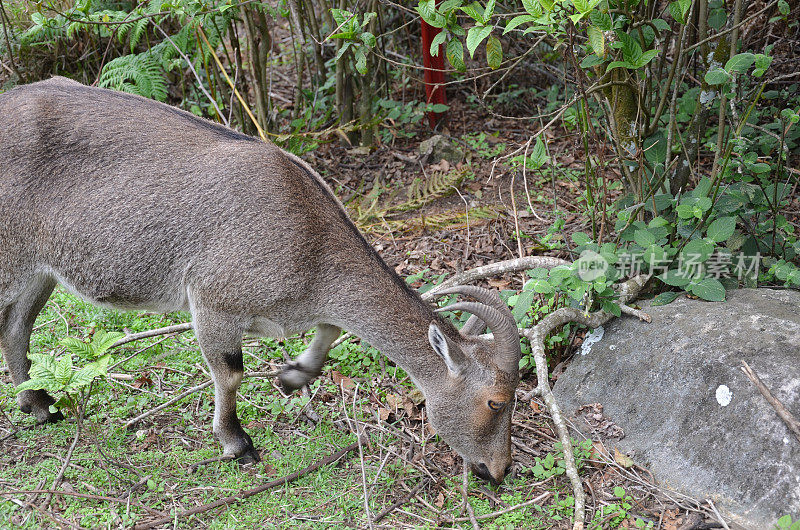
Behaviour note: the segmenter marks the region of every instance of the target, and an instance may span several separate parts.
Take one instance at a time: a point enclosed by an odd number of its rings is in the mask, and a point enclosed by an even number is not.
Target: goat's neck
[[[368,281],[361,284],[358,289],[349,291],[346,296],[347,302],[339,318],[341,327],[364,339],[408,373],[412,379],[423,391],[440,386],[446,377],[446,367],[442,359],[433,351],[428,339],[428,329],[432,320],[439,320],[433,311],[421,300],[412,296],[405,290],[394,284],[387,286],[385,281],[375,290],[369,288],[372,283]],[[442,322],[442,327],[446,328],[447,324]],[[442,329],[447,334],[449,330]]]

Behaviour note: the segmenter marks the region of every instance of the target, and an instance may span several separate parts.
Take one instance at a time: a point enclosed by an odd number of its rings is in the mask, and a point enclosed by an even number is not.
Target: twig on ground
[[[187,390],[164,403],[152,409],[148,410],[136,417],[128,421],[125,425],[125,429],[130,429],[144,419],[170,406],[188,396],[213,384],[213,380],[208,380],[203,383]]]
[[[210,503],[198,506],[180,513],[147,522],[136,524],[133,530],[148,530],[166,524],[171,524],[185,518],[217,508],[240,502],[250,497],[261,493],[275,487],[289,483],[307,474],[337,461],[347,454],[359,448],[359,442],[357,441],[322,459],[300,470],[252,489],[244,490],[234,497],[226,497]]]
[[[571,322],[577,322],[592,328],[596,328],[615,316],[603,310],[590,314],[575,308],[566,307],[557,310],[547,316],[525,334],[530,341],[531,350],[534,355],[537,375],[537,387],[522,398],[528,402],[534,395],[538,395],[545,401],[557,430],[564,454],[565,471],[572,485],[575,502],[575,517],[573,523],[573,530],[580,530],[584,527],[585,511],[585,496],[574,458],[572,445],[566,423],[549,384],[548,366],[545,355],[544,339],[556,327]],[[645,275],[640,275],[629,280],[621,285],[619,303],[625,304],[634,298],[644,286],[648,279]]]
[[[727,530],[731,530],[727,524],[724,519],[719,512],[711,499],[706,499],[706,501],[710,506],[719,523]]]
[[[427,482],[427,480],[423,478],[418,485],[413,488],[413,489],[400,499],[380,512],[372,521],[375,525],[378,523],[392,512],[408,502],[424,487]]]
[[[205,465],[216,462],[227,462],[232,460],[235,458],[233,455],[227,454],[228,455],[223,454],[196,462],[188,467],[188,473],[191,474],[195,473],[199,467]]]
[[[469,473],[469,467],[467,461],[463,461],[463,476],[462,491],[463,501],[462,508],[466,508],[469,517],[465,519],[470,521],[474,530],[480,530],[480,527],[475,517],[474,511],[468,499],[469,493],[469,479],[468,481]]]
[[[114,343],[110,348],[115,348],[128,343],[142,339],[157,336],[174,333],[180,333],[191,330],[193,326],[191,322],[190,322],[146,331],[132,334],[126,336]]]
[[[569,265],[569,262],[560,258],[545,256],[528,256],[519,258],[507,260],[489,264],[462,272],[454,275],[425,293],[421,295],[424,300],[429,300],[435,296],[438,291],[455,285],[464,284],[477,280],[495,276],[506,273],[513,273],[536,268],[544,268],[551,269],[561,265]]]
[[[475,516],[475,520],[484,520],[491,519],[522,508],[541,502],[550,496],[551,492],[548,491],[530,500],[487,514]],[[459,517],[447,522],[465,522],[471,519],[467,517]]]
[[[176,396],[164,403],[152,409],[148,410],[136,417],[128,421],[125,425],[125,429],[130,429],[144,419],[174,404],[195,392],[199,391],[212,385],[213,381],[209,379],[203,383],[187,390]],[[253,372],[251,376],[258,377],[273,377],[278,375],[279,371],[275,371],[273,372]],[[249,377],[250,373],[244,374]]]
[[[124,505],[128,504],[149,512],[153,515],[162,517],[167,514],[126,498],[121,498],[65,491],[48,489],[40,490],[18,490],[0,491],[0,496],[4,496],[36,494],[49,494],[63,496],[67,496],[92,500],[112,502]]]
[[[800,421],[776,398],[772,394],[760,378],[744,360],[742,360],[742,370],[753,383],[768,402],[775,410],[778,415],[792,432],[799,442],[800,440]]]
[[[70,463],[70,460],[80,438],[82,432],[83,412],[83,406],[85,406],[85,401],[77,416],[75,436],[65,456],[61,467],[53,482],[51,490],[56,490],[59,486],[62,480],[66,470]],[[41,510],[47,510],[53,496],[53,493],[48,493],[45,498],[41,506],[40,505]]]

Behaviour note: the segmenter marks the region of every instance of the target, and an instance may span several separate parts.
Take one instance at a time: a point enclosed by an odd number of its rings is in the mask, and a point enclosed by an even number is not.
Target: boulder
[[[442,160],[446,160],[452,165],[456,165],[464,160],[464,152],[443,135],[435,135],[420,143],[419,150],[421,158],[425,163],[434,164]]]
[[[729,292],[727,302],[709,303],[682,297],[669,305],[643,308],[652,318],[650,325],[630,316],[609,322],[601,339],[590,343],[575,358],[553,388],[564,412],[579,428],[611,449],[615,446],[652,471],[656,480],[663,486],[702,501],[709,498],[734,523],[746,529],[771,529],[779,517],[787,514],[800,519],[800,443],[741,369],[741,360],[746,361],[776,397],[800,419],[800,292],[787,290],[745,289]]]

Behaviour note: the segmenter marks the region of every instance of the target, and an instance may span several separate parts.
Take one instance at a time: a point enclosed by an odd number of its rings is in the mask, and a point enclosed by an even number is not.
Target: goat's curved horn
[[[486,323],[479,317],[475,315],[471,315],[467,321],[462,327],[460,331],[464,335],[470,336],[473,335],[479,335],[483,332],[486,327]]]
[[[498,363],[506,371],[513,374],[517,373],[520,356],[520,347],[518,331],[514,320],[506,305],[506,311],[501,311],[494,307],[480,302],[458,302],[436,310],[437,312],[448,311],[465,311],[484,321],[493,332],[497,346],[497,352],[501,357]]]
[[[506,303],[502,301],[499,295],[496,291],[475,286],[465,285],[459,285],[443,289],[435,293],[436,296],[451,294],[461,294],[469,296],[484,304],[491,306],[511,318],[511,313]]]

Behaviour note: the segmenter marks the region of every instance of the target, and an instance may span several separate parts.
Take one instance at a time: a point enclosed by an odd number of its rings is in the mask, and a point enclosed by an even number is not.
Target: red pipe
[[[433,57],[430,52],[430,48],[434,38],[442,30],[429,25],[424,20],[421,22],[423,54],[424,78],[427,103],[440,104],[446,104],[446,96],[444,84],[444,46],[440,44],[438,54]],[[435,127],[439,120],[445,113],[428,112],[428,117],[431,128]],[[442,0],[437,0],[436,2],[437,6]]]

